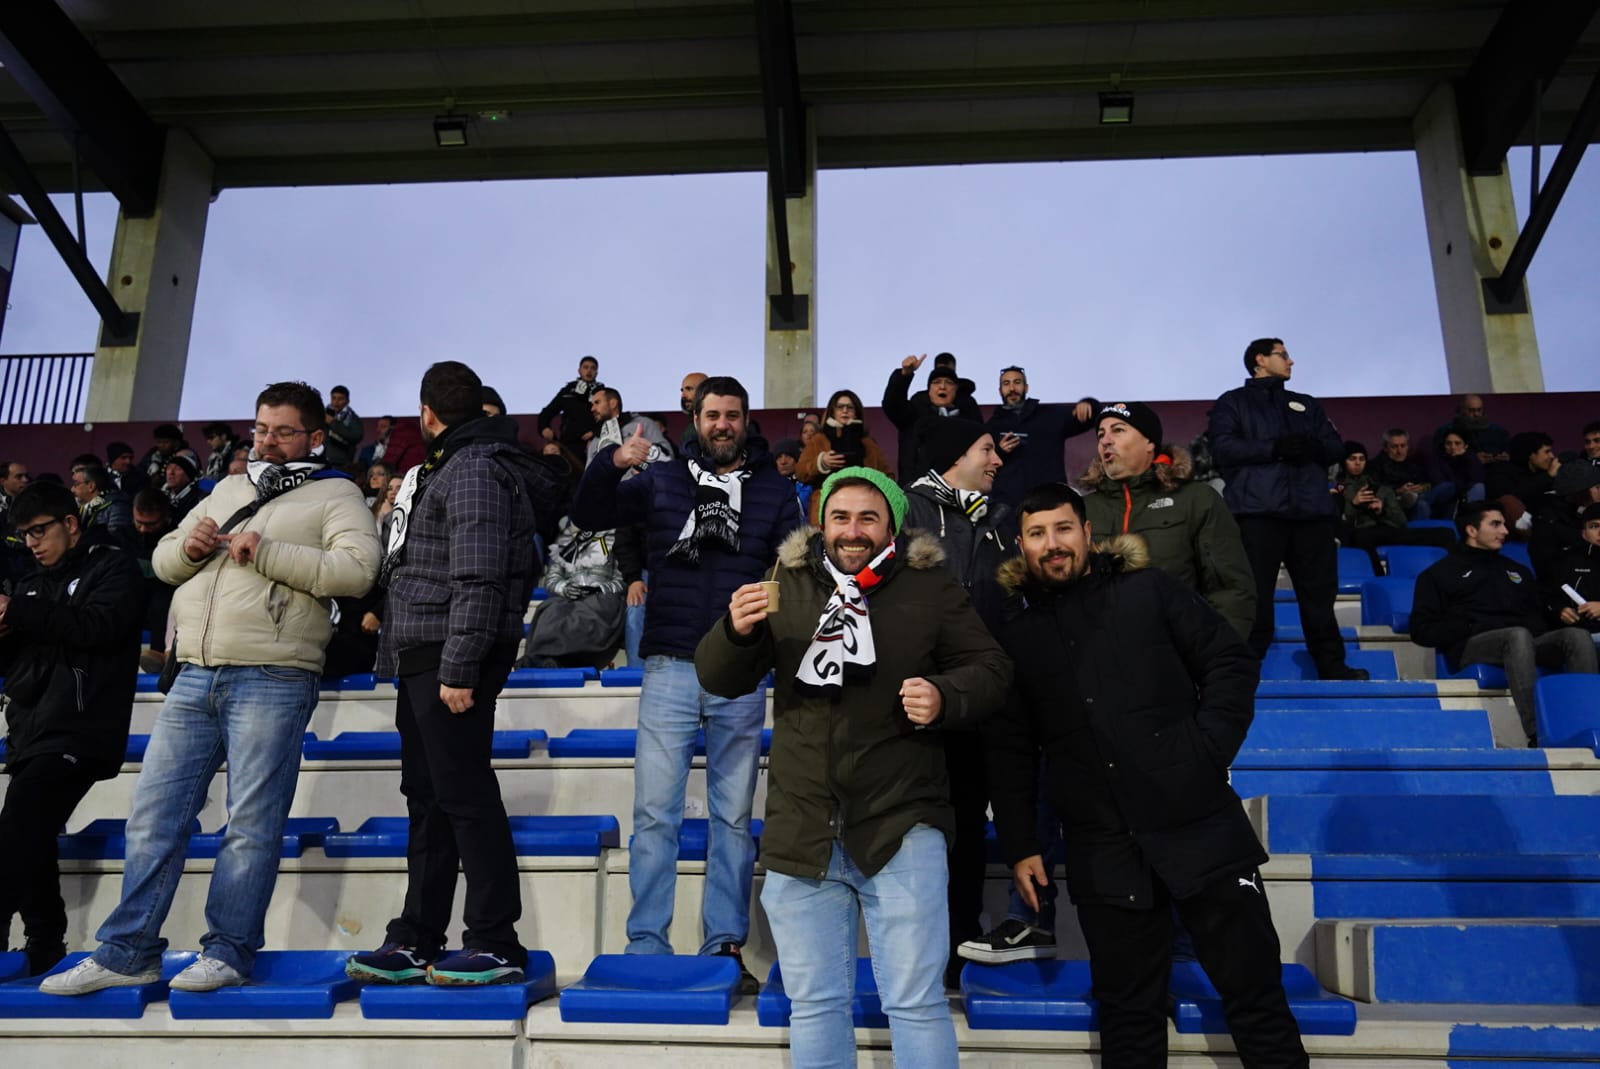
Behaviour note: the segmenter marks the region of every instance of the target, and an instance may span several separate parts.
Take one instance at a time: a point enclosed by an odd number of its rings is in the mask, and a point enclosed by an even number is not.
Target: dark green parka
[[[911,530],[901,536],[889,574],[866,595],[877,663],[871,679],[847,682],[838,701],[801,693],[794,678],[834,586],[821,560],[821,535],[813,528],[792,532],[780,548],[776,576],[782,588],[781,608],[747,637],[734,633],[725,615],[699,643],[695,659],[700,684],[711,693],[729,697],[750,693],[770,669],[775,671],[773,736],[761,860],[769,870],[812,880],[824,876],[836,837],[862,873],[871,877],[894,856],[905,833],[918,823],[928,823],[950,837],[954,832],[941,732],[976,728],[981,718],[1003,705],[1011,679],[1011,664],[970,605],[965,591],[944,567],[937,539]],[[904,679],[926,677],[942,694],[941,718],[920,730],[905,716],[898,694]]]

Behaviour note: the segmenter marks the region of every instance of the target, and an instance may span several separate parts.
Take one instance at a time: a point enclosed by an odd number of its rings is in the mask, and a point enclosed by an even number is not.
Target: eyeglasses
[[[286,443],[301,435],[306,435],[311,432],[305,429],[286,427],[268,428],[259,425],[252,427],[252,437],[259,440],[271,437],[275,442]]]
[[[18,533],[27,541],[37,542],[42,539],[53,525],[64,522],[61,518],[57,518],[25,528],[19,528]]]

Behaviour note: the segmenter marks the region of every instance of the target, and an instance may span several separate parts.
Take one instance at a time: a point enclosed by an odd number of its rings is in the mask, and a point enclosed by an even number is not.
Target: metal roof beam
[[[58,130],[76,145],[76,151],[119,200],[125,214],[148,215],[156,206],[164,141],[160,130],[54,0],[5,0],[0,5],[0,63]]]
[[[756,15],[756,33],[763,93],[769,188],[780,283],[786,318],[793,318],[794,286],[790,265],[792,261],[785,199],[805,196],[808,169],[804,106],[800,96],[792,14],[788,0],[754,0]]]
[[[1539,97],[1561,69],[1600,6],[1600,0],[1510,0],[1467,72],[1456,87],[1465,169],[1479,176],[1498,174],[1509,148],[1514,144],[1538,104]]]

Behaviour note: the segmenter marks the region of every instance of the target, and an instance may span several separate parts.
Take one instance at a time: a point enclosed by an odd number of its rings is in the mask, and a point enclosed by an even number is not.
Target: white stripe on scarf
[[[796,685],[803,689],[832,696],[840,691],[846,678],[855,679],[870,677],[875,667],[875,649],[866,600],[855,576],[843,573],[823,554],[823,563],[835,583],[835,590],[825,606],[810,644],[800,663],[796,676]],[[892,540],[862,571],[877,571],[895,552]]]

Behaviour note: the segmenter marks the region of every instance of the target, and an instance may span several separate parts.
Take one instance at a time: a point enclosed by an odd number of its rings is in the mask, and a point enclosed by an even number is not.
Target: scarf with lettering
[[[823,553],[822,561],[836,588],[825,606],[810,644],[801,660],[796,676],[796,687],[803,692],[835,698],[840,694],[844,682],[869,679],[875,671],[876,657],[865,595],[883,580],[895,555],[895,546],[892,541],[856,575],[843,574]]]
[[[694,505],[676,541],[666,554],[670,559],[691,565],[698,565],[702,548],[720,548],[731,553],[738,553],[743,481],[749,477],[750,471],[742,466],[724,475],[703,467],[691,457],[687,463],[696,488]]]
[[[930,470],[927,474],[915,481],[911,486],[929,488],[939,501],[957,509],[969,517],[972,523],[976,524],[984,517],[989,506],[989,497],[981,491],[955,489],[948,484],[940,474]]]

